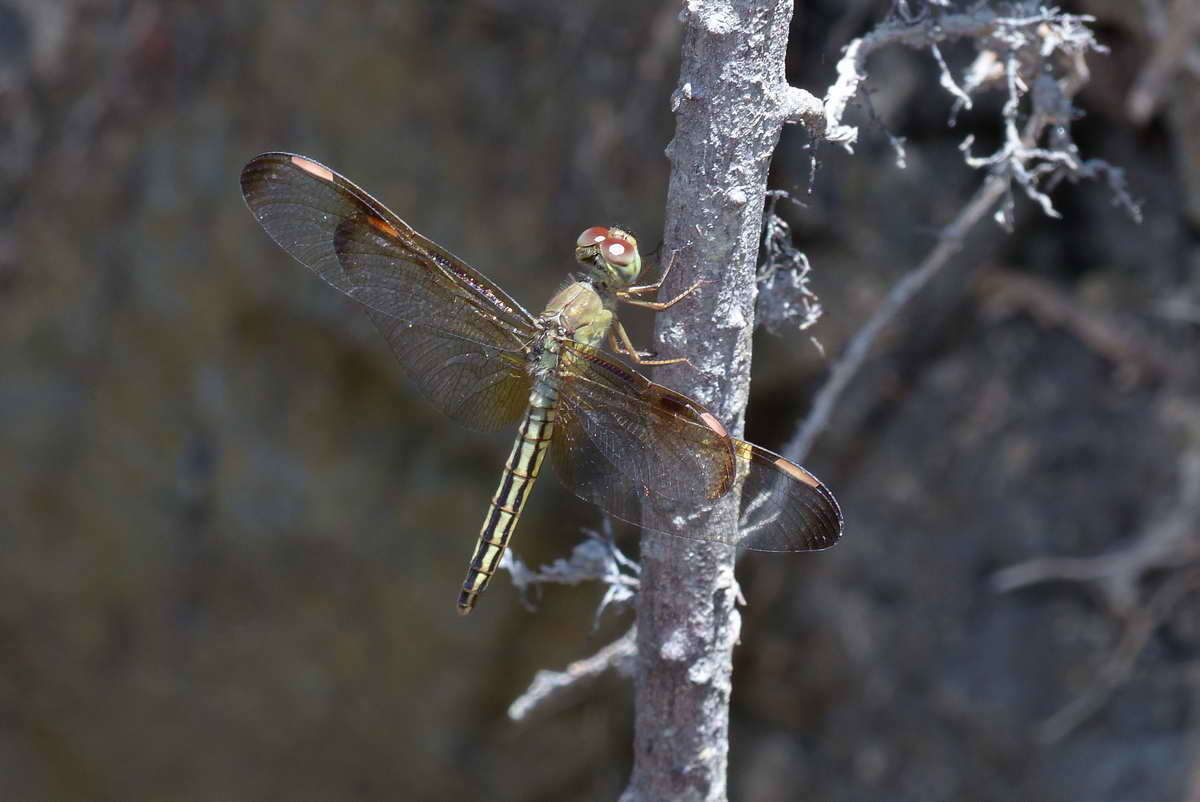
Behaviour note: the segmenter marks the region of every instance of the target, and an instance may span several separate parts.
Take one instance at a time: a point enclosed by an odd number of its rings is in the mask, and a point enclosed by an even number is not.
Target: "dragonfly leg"
[[[663,302],[659,301],[646,301],[628,297],[628,293],[636,288],[616,293],[618,297],[622,301],[629,304],[648,308],[656,310],[661,310],[669,308],[681,301],[704,285],[712,283],[710,280],[697,280],[694,284],[675,297],[668,301]]]
[[[651,366],[677,364],[684,363],[693,364],[685,357],[661,360],[644,358],[653,355],[649,352],[641,352],[636,349],[623,326],[618,319],[615,323],[615,333],[610,331],[610,344],[617,353],[628,356],[638,365],[647,365]]]
[[[671,269],[674,263],[678,251],[673,251],[672,255],[666,267],[657,282],[645,285],[639,285],[628,287],[624,292],[629,294],[638,295],[654,291],[660,289]]]
[[[664,302],[636,300],[630,296],[646,294],[660,290],[675,262],[678,251],[674,251],[667,265],[662,274],[656,282],[649,284],[632,286],[616,293],[621,300],[631,304],[659,310],[669,308],[697,290],[701,286],[712,282],[708,280],[699,280],[673,299]]]
[[[620,343],[614,333],[610,332],[608,337],[610,347],[617,353],[622,355],[629,356],[639,361],[644,358],[649,358],[654,356],[654,352],[642,351],[631,352]]]

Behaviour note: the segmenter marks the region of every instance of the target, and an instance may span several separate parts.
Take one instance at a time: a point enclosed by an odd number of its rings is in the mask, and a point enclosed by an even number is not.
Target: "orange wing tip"
[[[399,231],[389,223],[382,219],[377,217],[368,217],[367,222],[373,227],[391,237],[399,237]]]
[[[784,473],[812,487],[817,488],[821,486],[819,481],[805,470],[791,462],[781,457],[777,457],[774,462],[775,467]]]
[[[706,411],[701,413],[701,419],[715,432],[722,438],[729,437],[725,428],[711,413]]]
[[[331,182],[335,179],[332,171],[317,163],[300,156],[292,156],[291,160],[294,165],[308,173],[324,181]]]

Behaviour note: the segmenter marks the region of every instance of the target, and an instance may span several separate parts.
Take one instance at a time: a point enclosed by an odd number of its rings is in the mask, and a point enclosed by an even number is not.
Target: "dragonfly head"
[[[617,290],[632,285],[637,279],[642,266],[635,236],[617,227],[594,226],[581,233],[576,243],[576,260],[587,269],[589,279],[607,282]]]

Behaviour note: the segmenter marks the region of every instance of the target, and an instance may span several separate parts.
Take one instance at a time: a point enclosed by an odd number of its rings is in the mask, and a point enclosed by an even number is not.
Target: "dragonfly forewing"
[[[382,204],[339,174],[305,157],[284,153],[268,153],[255,158],[242,170],[241,182],[246,202],[266,231],[282,248],[338,290],[365,306],[372,320],[380,327],[408,378],[433,403],[457,421],[480,430],[495,430],[520,420],[530,388],[523,348],[536,334],[536,320],[500,288],[465,263],[409,227]]]

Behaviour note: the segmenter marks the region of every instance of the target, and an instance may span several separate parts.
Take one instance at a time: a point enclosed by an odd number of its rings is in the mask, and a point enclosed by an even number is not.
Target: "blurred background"
[[[615,799],[629,776],[632,722],[628,681],[610,676],[514,725],[505,710],[537,673],[595,653],[632,622],[628,611],[591,626],[600,587],[550,588],[531,613],[501,574],[469,619],[453,607],[481,518],[512,439],[460,430],[410,392],[366,316],[274,246],[242,204],[237,173],[259,151],[289,149],[333,166],[537,310],[565,278],[577,232],[594,223],[625,223],[651,251],[661,232],[680,38],[677,1],[440,0],[351,3],[109,0],[2,0],[0,11],[0,798],[7,800]],[[1125,107],[1131,83],[1157,51],[1166,3],[1079,0],[1111,54],[1093,57],[1075,134],[1084,153],[1124,167],[1146,218],[1136,225],[1096,182],[1056,188],[1057,221],[1019,198],[1013,235],[985,222],[952,267],[887,331],[807,462],[837,492],[848,521],[842,545],[821,555],[749,555],[738,569],[748,603],[734,677],[729,793],[744,800],[1200,800],[1200,609],[1196,522],[1200,501],[1200,401],[1195,378],[1200,329],[1200,74],[1189,61],[1146,124],[1134,125]],[[748,438],[777,450],[792,435],[835,358],[898,278],[914,268],[980,181],[956,149],[967,132],[994,146],[1003,96],[992,94],[948,128],[951,103],[929,54],[892,49],[874,58],[868,83],[875,115],[909,145],[906,170],[867,115],[855,156],[824,146],[811,194],[808,137],[789,128],[775,158],[772,186],[793,191],[804,205],[780,205],[808,256],[826,315],[813,329],[758,336]],[[790,82],[823,95],[843,46],[883,17],[890,1],[799,2],[791,34]],[[514,546],[533,565],[566,555],[599,514],[546,478],[523,517]],[[1089,557],[1121,550],[1124,557],[1074,567],[1102,577],[997,592],[995,572],[1037,557]],[[1055,712],[1081,704],[1091,713],[1055,732]],[[644,343],[650,318],[632,312],[634,336]],[[972,51],[946,48],[952,68],[964,68]]]

